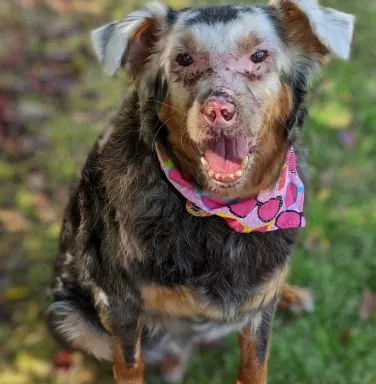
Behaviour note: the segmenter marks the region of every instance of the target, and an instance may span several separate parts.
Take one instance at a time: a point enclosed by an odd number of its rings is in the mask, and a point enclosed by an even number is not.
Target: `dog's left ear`
[[[157,41],[162,33],[169,8],[159,3],[151,3],[145,8],[131,13],[124,19],[104,26],[97,29],[92,32],[92,41],[94,48],[96,54],[103,67],[105,73],[109,75],[114,75],[119,68],[124,64],[128,73],[133,76],[143,69],[144,65],[151,54],[153,46]]]
[[[285,33],[289,44],[293,44],[298,49],[302,49],[304,53],[313,56],[321,57],[330,52],[343,59],[348,59],[350,53],[350,49],[353,32],[354,20],[354,16],[328,8],[320,7],[317,0],[270,0],[270,4],[281,11],[285,28]]]

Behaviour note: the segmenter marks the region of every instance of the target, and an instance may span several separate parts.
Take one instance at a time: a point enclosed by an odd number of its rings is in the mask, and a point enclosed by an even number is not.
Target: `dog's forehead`
[[[263,43],[264,47],[273,50],[277,51],[281,49],[283,43],[274,17],[267,9],[255,6],[219,6],[203,8],[193,9],[181,13],[173,29],[172,37],[175,46],[187,38],[195,42],[196,49],[200,51],[215,52],[219,54],[230,53],[236,48],[241,40],[248,36],[252,36]]]

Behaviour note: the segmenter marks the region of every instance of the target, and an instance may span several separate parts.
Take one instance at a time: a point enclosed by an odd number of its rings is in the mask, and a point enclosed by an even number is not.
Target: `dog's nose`
[[[210,98],[205,101],[202,107],[202,112],[206,121],[211,125],[220,124],[226,124],[230,122],[233,118],[235,114],[235,105],[232,103],[221,98]]]

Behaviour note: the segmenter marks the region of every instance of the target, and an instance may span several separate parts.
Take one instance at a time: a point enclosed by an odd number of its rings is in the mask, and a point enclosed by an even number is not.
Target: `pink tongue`
[[[231,173],[235,172],[241,168],[241,164],[243,160],[247,155],[248,149],[247,140],[243,137],[233,138],[229,139],[222,135],[215,141],[210,142],[207,150],[204,155],[206,161],[212,169],[220,173]]]

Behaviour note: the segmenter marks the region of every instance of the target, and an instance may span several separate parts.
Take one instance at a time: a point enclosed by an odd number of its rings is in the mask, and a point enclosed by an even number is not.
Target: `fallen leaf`
[[[350,341],[351,337],[351,330],[347,329],[346,329],[341,332],[339,337],[342,344],[346,344]]]
[[[28,176],[27,183],[30,188],[34,190],[41,190],[45,188],[47,183],[45,175],[39,172],[33,172]]]
[[[359,315],[362,320],[369,320],[372,316],[373,312],[376,311],[376,293],[366,288],[363,292],[362,301],[359,308]]]
[[[23,373],[11,368],[6,368],[1,372],[0,373],[0,382],[3,384],[28,384],[29,382],[29,378],[27,374]]]
[[[34,356],[24,352],[18,354],[16,359],[15,364],[21,372],[27,372],[30,376],[30,374],[39,378],[40,379],[44,379],[49,376],[50,372],[51,372],[51,368],[49,363]]]
[[[57,376],[62,382],[67,383],[87,384],[95,382],[94,372],[90,369],[84,364],[84,358],[81,354],[73,353],[69,356],[65,354],[67,353],[64,351],[63,357],[67,357],[70,361],[70,365],[66,368],[56,366],[56,372]]]
[[[12,233],[25,231],[28,227],[28,222],[24,216],[19,212],[15,210],[8,209],[2,210],[4,209],[0,209],[0,223],[4,226],[5,230]]]
[[[69,351],[63,350],[59,350],[55,356],[54,360],[54,364],[55,368],[60,369],[69,369],[72,364],[72,355]]]
[[[28,286],[12,286],[7,288],[6,288],[2,296],[0,296],[0,301],[9,301],[22,300],[27,298],[30,297],[31,292]]]
[[[57,218],[56,212],[54,208],[52,207],[50,198],[45,194],[41,193],[35,196],[35,204],[37,208],[39,217],[42,222],[51,223],[49,222],[54,222]]]

